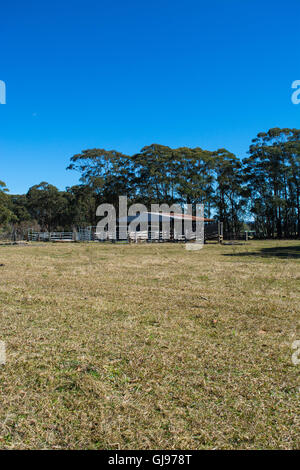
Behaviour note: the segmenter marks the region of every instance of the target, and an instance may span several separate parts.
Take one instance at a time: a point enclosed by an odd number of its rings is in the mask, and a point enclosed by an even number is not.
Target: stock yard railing
[[[142,241],[154,242],[175,241],[184,241],[193,239],[196,236],[188,235],[179,235],[173,232],[164,231],[160,230],[150,231],[152,230],[136,231],[131,231],[127,230],[127,236],[124,240],[124,237],[120,238],[119,234],[119,230],[117,228],[115,233],[111,233],[106,231],[98,231],[96,227],[89,227],[85,229],[81,229],[78,233],[78,240],[83,241],[102,241],[100,242],[109,241],[137,242]]]
[[[165,242],[169,241],[174,242],[186,242],[196,238],[195,234],[187,231],[183,234],[179,234],[172,230],[168,231],[160,230],[151,230],[150,225],[148,230],[140,231],[136,230],[134,231],[126,230],[126,238],[120,236],[119,228],[117,226],[115,233],[113,233],[106,231],[99,231],[96,226],[90,226],[85,228],[81,228],[76,231],[70,232],[61,231],[63,232],[40,232],[32,230],[28,231],[27,239],[30,241],[49,241],[53,242],[76,241],[86,242],[93,241],[103,242],[108,241],[113,242],[117,241],[124,242],[138,242],[142,241],[153,242]],[[204,237],[205,240],[216,240],[222,243],[223,237],[223,224],[219,222],[205,224]]]
[[[75,241],[76,239],[76,232],[39,232],[29,231],[28,234],[28,240],[31,241]]]

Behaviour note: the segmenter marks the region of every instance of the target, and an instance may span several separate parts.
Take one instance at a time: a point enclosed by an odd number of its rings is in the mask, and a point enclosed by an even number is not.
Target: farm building
[[[89,227],[81,231],[81,237],[86,237],[91,240],[112,240],[145,241],[151,242],[164,241],[184,241],[192,240],[196,238],[195,228],[197,223],[203,222],[204,233],[203,240],[214,239],[221,242],[223,238],[223,224],[213,219],[203,218],[180,213],[170,213],[144,212],[139,214],[124,217],[117,219],[117,224],[110,229],[106,226],[103,230],[100,226],[94,227]]]
[[[140,240],[157,241],[155,240],[184,241],[196,238],[195,227],[196,229],[196,223],[202,222],[206,223],[213,222],[212,220],[180,213],[170,213],[146,212],[138,215],[126,217],[118,219],[117,233],[126,232],[129,239],[132,240]]]

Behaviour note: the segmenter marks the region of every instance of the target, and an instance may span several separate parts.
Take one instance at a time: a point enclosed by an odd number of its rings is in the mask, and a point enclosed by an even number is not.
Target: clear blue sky
[[[33,185],[46,180],[62,189],[78,182],[78,174],[65,171],[71,156],[84,149],[96,147],[119,150],[131,154],[154,142],[172,146],[198,146],[209,149],[225,147],[240,156],[245,156],[251,139],[259,132],[274,127],[300,127],[300,107],[291,103],[291,82],[300,78],[299,0],[209,0],[84,0],[43,0],[13,1],[1,3],[0,56],[0,79],[7,83],[7,105],[0,105],[0,179],[5,181],[12,193],[24,193]]]

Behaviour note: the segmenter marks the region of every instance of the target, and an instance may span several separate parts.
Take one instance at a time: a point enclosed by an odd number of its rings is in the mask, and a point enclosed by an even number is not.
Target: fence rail
[[[148,230],[139,230],[131,231],[127,228],[116,228],[114,232],[103,231],[99,231],[96,226],[90,226],[85,228],[81,228],[76,231],[70,232],[65,231],[45,232],[40,232],[30,229],[26,238],[30,241],[49,241],[53,242],[76,241],[86,242],[93,241],[103,242],[108,241],[112,242],[116,241],[129,242],[139,242],[143,241],[152,242],[164,242],[168,241],[175,242],[185,242],[195,240],[196,236],[195,232],[189,230],[184,233],[180,233],[173,229],[167,230],[157,229],[152,231],[150,225]],[[223,237],[223,224],[218,222],[205,225],[204,234],[204,240],[217,240],[222,243]]]
[[[52,242],[59,241],[75,241],[75,236],[76,232],[39,232],[29,231],[28,234],[28,240],[31,241],[54,241]]]

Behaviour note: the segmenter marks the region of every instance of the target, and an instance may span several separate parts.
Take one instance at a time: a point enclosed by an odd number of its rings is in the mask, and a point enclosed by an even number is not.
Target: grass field
[[[300,263],[300,241],[251,242],[240,245],[206,245],[202,251],[186,251],[182,245],[162,244],[142,245],[68,244],[33,244],[29,246],[0,246],[0,340],[6,341],[7,361],[0,369],[0,448],[65,449],[294,449],[300,447],[299,367],[292,364],[292,342],[300,337],[299,307]]]

